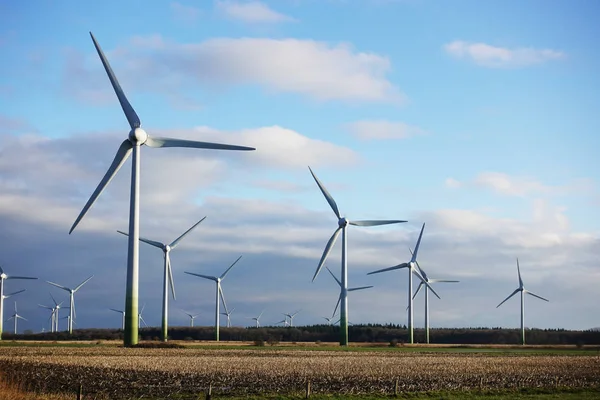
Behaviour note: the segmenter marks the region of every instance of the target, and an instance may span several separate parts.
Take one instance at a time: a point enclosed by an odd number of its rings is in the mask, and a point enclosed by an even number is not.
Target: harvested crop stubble
[[[600,385],[600,359],[595,356],[542,356],[463,354],[433,354],[394,352],[346,352],[279,350],[160,349],[99,348],[8,348],[0,348],[0,368],[6,373],[27,382],[30,389],[48,392],[73,391],[81,381],[87,393],[103,393],[112,398],[124,398],[136,396],[166,396],[176,393],[199,393],[211,384],[216,391],[236,394],[259,393],[290,393],[303,391],[307,380],[311,381],[313,393],[370,393],[391,394],[396,378],[402,391],[410,391],[517,388],[522,387],[594,387]]]

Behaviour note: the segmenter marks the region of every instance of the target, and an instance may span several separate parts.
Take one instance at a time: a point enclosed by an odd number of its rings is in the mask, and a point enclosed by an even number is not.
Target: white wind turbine
[[[293,327],[293,318],[301,311],[299,310],[291,314],[282,314],[287,318],[289,318],[289,326],[292,327]]]
[[[167,341],[168,335],[168,287],[170,286],[172,295],[174,300],[176,299],[170,257],[170,252],[179,244],[181,240],[203,221],[207,217],[204,217],[195,224],[171,243],[167,244],[152,240],[140,237],[139,240],[162,250],[164,257],[163,297],[162,319],[161,328],[161,341]],[[122,231],[118,230],[116,231],[128,237],[128,234]]]
[[[145,326],[146,327],[148,327],[148,325],[144,319],[143,318],[142,314],[146,304],[144,303],[139,313],[138,314],[138,325],[142,326],[141,325],[142,322]]]
[[[47,309],[51,311],[51,315],[50,315],[49,319],[51,322],[51,330],[50,330],[52,333],[55,332],[55,311],[56,311],[55,307],[51,307],[39,304],[38,305],[39,307]]]
[[[120,329],[124,330],[125,328],[125,311],[111,308],[109,309],[115,312],[123,314],[122,315],[122,328]]]
[[[250,317],[250,319],[254,320],[256,323],[255,327],[258,328],[260,327],[260,323],[259,321],[264,312],[264,310],[256,317]]]
[[[519,283],[519,287],[496,307],[497,308],[501,306],[505,302],[517,293],[520,292],[521,294],[521,323],[522,343],[524,346],[525,342],[525,338],[524,315],[524,294],[528,294],[534,297],[538,298],[547,302],[550,301],[525,289],[523,283],[520,272],[520,268],[518,258],[517,259],[517,264]]]
[[[204,275],[195,273],[187,272],[184,273],[196,276],[206,279],[214,281],[216,284],[216,296],[215,319],[215,331],[216,341],[219,341],[219,304],[220,300],[221,300],[226,311],[227,311],[227,308],[221,286],[221,282],[223,281],[227,274],[231,269],[242,257],[241,255],[237,260],[233,262],[225,272],[219,277]]]
[[[21,279],[34,280],[39,278],[31,277],[15,276],[7,275],[0,265],[0,340],[2,339],[3,323],[4,319],[3,314],[4,303],[4,299],[11,295],[4,296],[4,281],[6,280]],[[17,294],[14,293],[10,295]]]
[[[287,318],[284,318],[284,320],[279,321],[275,323],[276,325],[280,324],[284,324],[285,328],[286,326],[287,328],[288,324]]]
[[[347,238],[346,231],[347,225],[364,226],[363,227],[385,225],[406,222],[401,220],[373,220],[351,221],[341,216],[336,203],[324,186],[309,167],[309,169],[315,181],[338,219],[338,227],[329,240],[325,248],[315,273],[312,280],[315,280],[328,256],[340,232],[342,233],[341,279],[342,284],[341,295],[342,295],[341,304],[340,333],[341,333],[340,344],[344,346],[348,346],[348,319],[347,296],[348,285],[347,268]]]
[[[180,311],[184,312],[190,319],[190,327],[194,327],[194,320],[201,314],[196,314],[196,315],[189,313],[183,310]]]
[[[413,274],[417,275],[422,282],[439,298],[437,294],[429,284],[424,281],[416,264],[417,260],[417,256],[425,225],[424,223],[420,232],[414,252],[409,262],[402,263],[395,266],[371,272],[366,275],[369,275],[394,270],[405,268],[408,268],[408,319],[409,339],[411,344],[414,343],[414,330],[413,295],[413,285],[412,276]]]
[[[227,322],[226,327],[229,328],[231,327],[231,323],[230,316],[235,309],[235,308],[230,309],[232,310],[226,310],[226,311],[221,313],[221,315],[225,315],[227,319]]]
[[[130,131],[127,138],[121,144],[108,170],[76,219],[69,232],[73,231],[105,188],[109,183],[129,156],[133,153],[132,164],[128,240],[128,251],[125,307],[126,315],[126,321],[124,335],[124,346],[134,346],[138,341],[138,308],[139,264],[139,201],[140,167],[141,146],[145,145],[156,148],[179,147],[225,150],[255,150],[254,148],[213,143],[149,136],[141,127],[140,119],[127,99],[108,61],[92,33],[90,33],[91,38],[130,126]]]
[[[328,325],[332,325],[332,320],[337,316],[333,315],[332,317],[321,317],[324,318],[326,320]]]
[[[334,317],[340,304],[342,299],[342,290],[341,291],[337,302],[331,317],[332,318]],[[353,288],[349,288],[348,287],[347,292],[356,291],[366,289],[374,287],[372,285],[370,286],[366,286]],[[338,284],[341,290],[342,289],[342,284],[340,281],[327,266],[326,268]]]
[[[17,304],[15,300],[14,304],[14,308],[15,312],[14,313],[8,320],[14,319],[14,333],[16,336],[17,332],[17,325],[18,319],[22,319],[25,321],[29,321],[17,313]]]
[[[437,283],[457,283],[460,281],[454,280],[430,279],[424,270],[420,267],[419,262],[415,260],[418,269],[423,280],[419,284],[417,289],[413,296],[413,300],[415,299],[420,290],[424,285],[424,281],[428,284]],[[425,286],[425,319],[426,341],[427,345],[430,343],[429,330],[429,297],[428,293],[429,291],[429,287]],[[433,293],[440,299],[436,292]],[[413,254],[412,249],[410,249],[411,255]]]
[[[54,303],[54,307],[48,307],[43,305],[37,304],[41,307],[46,308],[52,310],[52,324],[53,332],[59,332],[59,310],[64,307],[61,307],[63,302],[58,303],[55,299],[51,293],[50,294],[50,295]]]
[[[76,314],[75,310],[74,295],[83,285],[93,278],[93,274],[73,289],[49,281],[45,281],[54,286],[62,289],[68,292],[70,296],[70,312],[68,322],[68,328],[69,334],[73,334],[72,333],[74,318]]]

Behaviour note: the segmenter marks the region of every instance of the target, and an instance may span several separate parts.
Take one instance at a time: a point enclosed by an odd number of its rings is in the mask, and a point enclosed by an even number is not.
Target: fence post
[[[399,378],[396,378],[395,382],[394,391],[394,396],[398,396],[399,388]]]
[[[311,384],[310,380],[307,380],[306,388],[306,392],[305,397],[307,399],[310,397],[311,393]]]
[[[78,387],[77,396],[77,400],[81,400],[82,398],[82,384],[80,383]]]
[[[209,385],[208,389],[206,393],[206,400],[211,400],[212,396],[212,383],[209,383]]]

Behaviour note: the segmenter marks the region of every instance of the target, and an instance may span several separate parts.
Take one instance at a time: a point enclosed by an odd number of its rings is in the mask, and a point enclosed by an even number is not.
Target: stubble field
[[[0,347],[0,371],[11,380],[23,382],[28,390],[49,393],[73,393],[81,383],[86,393],[113,399],[197,395],[211,385],[215,394],[226,395],[269,394],[290,394],[303,393],[309,380],[313,393],[386,395],[394,393],[395,387],[404,392],[539,388],[592,388],[600,386],[600,357],[596,355],[451,353],[440,353],[393,351],[342,351],[283,349],[272,348],[251,350],[245,349],[153,349],[106,347]]]

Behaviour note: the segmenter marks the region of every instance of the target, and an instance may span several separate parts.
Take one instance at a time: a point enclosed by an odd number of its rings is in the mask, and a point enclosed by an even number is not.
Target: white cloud
[[[182,22],[191,23],[197,20],[201,13],[200,9],[192,6],[187,6],[182,4],[178,2],[172,2],[170,5],[171,10],[175,19]]]
[[[347,127],[354,136],[360,139],[367,140],[403,139],[425,134],[425,131],[418,127],[409,125],[402,122],[395,122],[383,120],[363,120],[347,124]]]
[[[543,63],[549,61],[562,59],[567,55],[560,51],[549,49],[521,48],[516,48],[512,49],[492,46],[484,43],[473,43],[462,41],[455,41],[444,45],[444,50],[454,57],[461,59],[468,59],[479,65],[492,68],[511,68],[524,67]]]
[[[152,90],[170,94],[188,91],[195,85],[258,85],[270,91],[300,93],[323,101],[336,100],[397,103],[403,100],[402,93],[384,76],[392,69],[388,58],[372,53],[357,52],[348,44],[331,45],[327,43],[308,40],[286,39],[248,38],[235,39],[223,38],[210,39],[199,43],[183,44],[165,41],[162,37],[156,36],[134,37],[128,46],[109,53],[109,58],[123,86],[143,90]],[[84,100],[102,100],[114,97],[105,83],[106,78],[97,59],[87,68],[88,61],[76,52],[69,52],[64,78],[67,93]],[[150,79],[153,85],[147,85]]]
[[[244,1],[244,2],[228,0],[217,0],[216,5],[217,10],[222,13],[228,18],[238,20],[249,23],[277,23],[294,21],[295,19],[280,13],[273,10],[267,5],[258,1]]]

